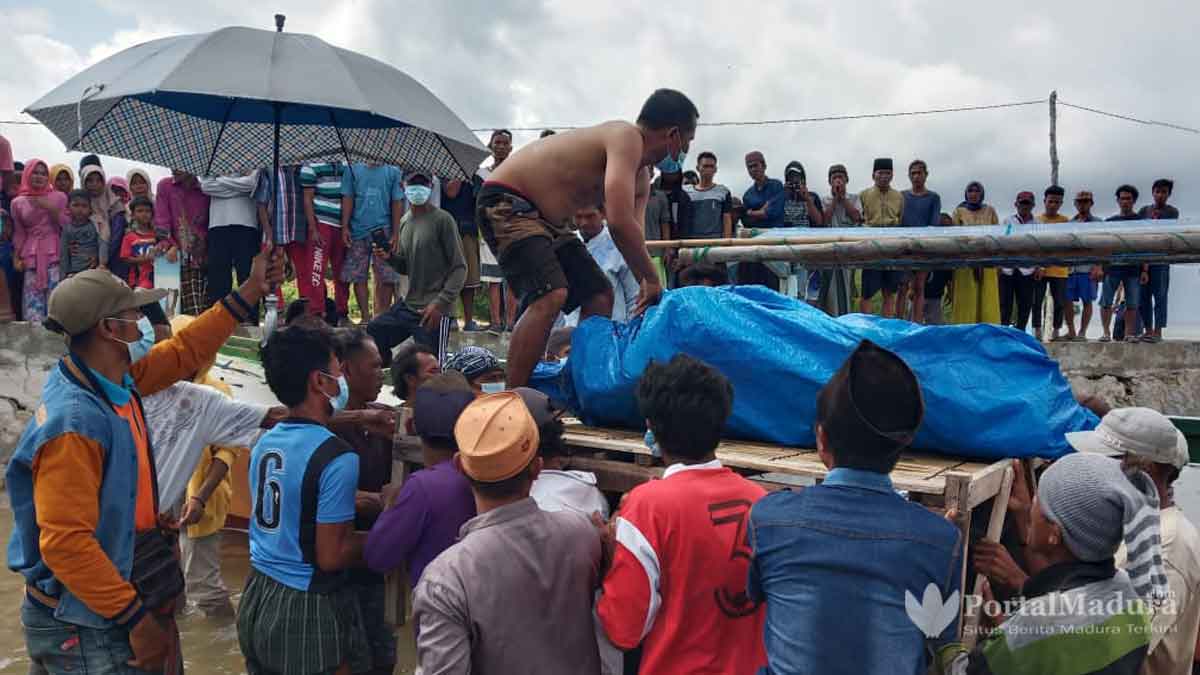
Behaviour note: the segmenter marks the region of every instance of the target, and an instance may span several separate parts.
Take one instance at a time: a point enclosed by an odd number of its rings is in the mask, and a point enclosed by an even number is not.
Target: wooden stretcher
[[[986,518],[986,539],[998,542],[1003,525],[1013,478],[1010,460],[1001,460],[991,464],[932,454],[904,453],[891,475],[894,487],[907,493],[909,498],[942,515],[952,510],[958,514],[954,521],[965,541],[969,541],[973,517]],[[572,420],[566,420],[565,442],[574,452],[569,461],[569,468],[596,473],[599,488],[606,493],[624,494],[643,482],[661,477],[664,467],[654,465],[654,459],[644,443],[643,433],[618,429],[589,427]],[[728,440],[720,442],[716,454],[722,463],[770,490],[798,487],[794,478],[820,483],[828,472],[815,450],[752,442]],[[387,604],[390,622],[400,626],[404,620],[404,576],[396,573],[388,577]],[[422,464],[421,451],[411,445],[403,447],[397,442],[392,478],[400,480]],[[964,615],[959,627],[966,641],[972,641],[980,617]],[[977,596],[981,590],[982,576],[978,576],[971,590]],[[967,563],[963,556],[961,588],[966,584]]]

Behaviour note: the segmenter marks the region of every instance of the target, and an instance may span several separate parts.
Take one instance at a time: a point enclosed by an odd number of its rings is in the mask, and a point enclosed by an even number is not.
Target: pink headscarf
[[[124,204],[128,204],[132,197],[127,181],[121,177],[113,177],[108,180],[108,188],[116,194],[116,191],[112,188],[118,188],[123,191],[123,197],[119,194],[117,195]]]
[[[46,195],[50,193],[55,189],[49,175],[49,167],[47,163],[40,159],[35,158],[28,161],[23,169],[20,186],[19,196],[37,197]],[[47,171],[47,181],[46,185],[39,189],[33,187],[31,180],[34,170],[39,164]]]

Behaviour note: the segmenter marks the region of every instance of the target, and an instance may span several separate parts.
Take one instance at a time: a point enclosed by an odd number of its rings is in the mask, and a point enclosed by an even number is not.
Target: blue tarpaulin
[[[834,319],[807,304],[758,286],[718,288],[692,287],[666,292],[661,303],[633,322],[622,325],[596,316],[583,321],[574,332],[570,360],[559,377],[544,368],[539,386],[553,385],[588,425],[644,428],[644,419],[638,414],[634,392],[639,376],[651,361],[665,361],[682,352],[709,363],[730,379],[734,390],[733,411],[726,430],[727,436],[802,447],[813,447],[817,393],[863,338],[898,353],[919,377],[927,412],[913,448],[985,460],[1009,457],[1058,457],[1071,451],[1064,438],[1066,432],[1095,428],[1099,418],[1076,403],[1069,384],[1040,344],[1024,332],[992,325],[920,326],[904,321],[857,314]]]

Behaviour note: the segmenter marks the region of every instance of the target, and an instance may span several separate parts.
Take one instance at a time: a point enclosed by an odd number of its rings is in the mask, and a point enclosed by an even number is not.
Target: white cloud
[[[469,125],[531,126],[589,123],[635,116],[646,95],[657,86],[676,86],[694,97],[705,121],[803,117],[996,103],[1042,97],[1056,87],[1064,100],[1188,124],[1200,118],[1200,93],[1191,88],[1192,27],[1200,23],[1200,4],[1151,0],[1136,9],[1118,2],[937,3],[926,0],[847,0],[834,4],[804,1],[750,5],[719,0],[583,3],[566,0],[463,0],[398,7],[382,0],[328,1],[287,2],[288,30],[315,33],[334,44],[379,58],[413,75],[449,104]],[[846,163],[856,186],[866,185],[872,157],[890,154],[901,167],[917,155],[931,163],[931,185],[952,205],[969,179],[982,179],[1000,212],[1007,212],[1017,189],[1041,189],[1048,180],[1046,107],[1038,106],[993,111],[786,126],[701,128],[691,154],[713,148],[722,159],[720,179],[739,191],[749,183],[740,162],[745,150],[762,148],[774,173],[794,158],[805,163],[812,183],[823,189],[826,169],[832,163]],[[65,44],[50,38],[53,16],[31,5],[0,10],[0,23],[19,22],[23,29],[11,44],[9,73],[0,72],[0,119],[8,117],[88,63],[136,42],[176,32],[200,32],[235,23],[272,29],[271,13],[243,0],[217,0],[200,4],[134,3],[105,0],[102,6],[126,20],[127,28],[96,44]],[[1129,180],[1145,187],[1160,174],[1178,178],[1177,200],[1185,211],[1200,211],[1200,137],[1136,125],[1060,109],[1059,139],[1063,181],[1071,191],[1085,185],[1097,192],[1103,214],[1113,186]],[[61,155],[61,145],[40,128],[0,127],[20,154]],[[518,145],[537,137],[534,131],[516,134]]]

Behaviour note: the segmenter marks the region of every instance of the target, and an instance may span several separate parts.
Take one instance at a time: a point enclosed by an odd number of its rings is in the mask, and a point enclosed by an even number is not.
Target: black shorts
[[[523,312],[531,303],[557,289],[566,288],[569,292],[561,312],[570,313],[594,296],[611,290],[610,283],[582,241],[575,237],[562,239],[556,242],[545,236],[533,236],[514,242],[504,252],[499,262],[504,278],[518,299],[519,312]]]
[[[904,271],[897,270],[863,269],[861,275],[863,299],[872,299],[881,289],[886,293],[895,293],[903,282],[906,274]]]

